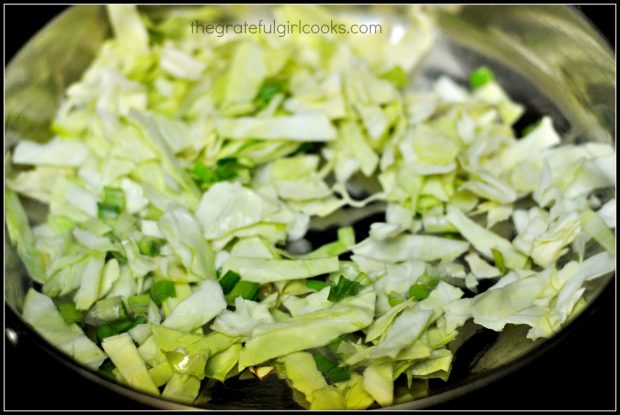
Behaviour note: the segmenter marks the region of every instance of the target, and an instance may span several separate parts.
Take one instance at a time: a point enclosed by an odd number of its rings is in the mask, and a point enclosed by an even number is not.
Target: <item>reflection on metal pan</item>
[[[615,62],[609,47],[579,14],[566,6],[463,6],[436,8],[440,32],[435,46],[416,75],[416,83],[423,85],[443,73],[463,81],[471,70],[483,64],[493,67],[508,93],[528,108],[525,119],[532,120],[543,114],[551,115],[559,131],[574,142],[593,141],[611,143],[615,134]],[[8,65],[6,73],[6,151],[20,139],[45,140],[61,95],[67,86],[78,79],[94,57],[100,45],[112,33],[102,6],[74,6],[63,13],[34,37]],[[462,329],[454,367],[448,382],[431,383],[429,396],[394,405],[393,409],[423,408],[454,398],[495,380],[528,363],[546,351],[581,320],[581,315],[553,338],[534,342],[527,340],[521,327],[511,327],[498,334],[471,324]],[[179,410],[188,406],[143,394],[112,382],[81,366],[53,348],[21,321],[19,316],[25,293],[31,282],[11,246],[5,240],[5,299],[14,318],[18,335],[28,338],[86,378],[149,406]],[[270,409],[299,408],[292,399],[290,388],[273,375],[262,381],[227,381],[225,386],[219,385],[210,391],[211,399],[198,399],[196,406],[212,409]],[[370,22],[384,20],[398,23],[402,15],[401,6],[329,6],[336,13],[348,12],[363,16]],[[334,224],[349,220],[360,229],[367,229],[363,218],[345,215],[324,222],[309,234],[312,243],[320,244],[329,239],[328,235]],[[591,307],[596,306],[596,297],[610,284],[612,274],[589,286],[586,295]],[[220,6],[248,16],[264,16],[270,6]],[[39,204],[29,203],[26,207],[33,223],[42,221],[46,213]],[[162,5],[142,8],[145,13],[156,14],[162,10]]]

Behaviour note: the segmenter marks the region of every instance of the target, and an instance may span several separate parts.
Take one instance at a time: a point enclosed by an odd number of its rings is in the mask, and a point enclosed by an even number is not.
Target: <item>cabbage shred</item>
[[[425,9],[413,6],[408,17],[411,23],[399,41],[391,42],[387,33],[363,39],[344,36],[199,36],[189,34],[190,19],[218,19],[219,8],[203,7],[150,20],[131,6],[107,6],[114,34],[80,80],[68,88],[52,127],[53,138],[44,144],[22,140],[12,152],[6,193],[8,233],[32,278],[42,284],[41,292],[29,290],[22,317],[49,341],[80,362],[140,391],[191,404],[197,398],[203,382],[274,373],[289,383],[299,404],[310,409],[361,409],[425,395],[428,378],[448,379],[454,351],[451,344],[466,321],[500,332],[507,324],[528,325],[528,339],[551,336],[584,306],[583,283],[613,271],[615,250],[615,199],[603,205],[594,192],[615,187],[615,151],[611,145],[595,143],[563,145],[550,117],[544,117],[519,138],[512,129],[524,108],[509,98],[488,67],[473,73],[471,90],[443,76],[428,90],[407,89],[407,80],[433,42],[432,19]],[[359,241],[351,227],[342,227],[335,242],[310,248],[304,236],[315,223],[336,213],[378,204],[385,207],[385,221],[371,224],[368,237]],[[326,22],[333,18],[317,6],[281,6],[273,12],[279,20]],[[49,205],[47,221],[31,229],[17,194]],[[586,247],[600,244],[599,254],[586,258]],[[491,288],[479,291],[480,281],[491,280]]]

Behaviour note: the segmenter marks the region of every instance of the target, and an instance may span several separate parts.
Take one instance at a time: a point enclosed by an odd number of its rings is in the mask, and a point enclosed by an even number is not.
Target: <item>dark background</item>
[[[464,397],[439,405],[435,409],[559,409],[567,410],[590,409],[612,410],[616,408],[616,328],[615,283],[598,299],[597,304],[581,316],[580,323],[565,335],[565,340],[532,363],[510,375]],[[109,391],[74,373],[24,338],[16,346],[7,341],[5,345],[5,383],[4,406],[6,410],[17,409],[65,409],[69,410],[88,409],[148,409],[143,406]],[[13,55],[40,29],[68,6],[5,6],[5,62],[9,62]],[[592,22],[608,40],[615,51],[615,5],[600,6],[577,6]],[[11,319],[7,312],[7,326],[11,327]]]

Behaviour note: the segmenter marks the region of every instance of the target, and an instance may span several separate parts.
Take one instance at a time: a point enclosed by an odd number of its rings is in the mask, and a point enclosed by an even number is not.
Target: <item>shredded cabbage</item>
[[[9,237],[30,276],[43,287],[27,291],[22,314],[25,320],[48,341],[83,364],[140,391],[189,404],[203,399],[210,386],[230,378],[276,374],[290,385],[296,402],[309,409],[365,409],[419,397],[415,385],[433,378],[448,380],[460,330],[468,321],[499,332],[509,325],[527,325],[529,339],[551,336],[567,324],[585,304],[586,282],[614,272],[615,256],[615,148],[603,143],[565,144],[551,117],[545,116],[522,137],[514,129],[525,108],[512,100],[492,74],[467,85],[443,75],[422,92],[409,80],[434,42],[434,19],[427,7],[412,6],[404,17],[410,23],[371,37],[319,35],[198,37],[188,32],[190,21],[219,19],[219,9],[210,6],[166,12],[152,19],[128,4],[107,6],[113,34],[81,79],[68,87],[46,143],[21,140],[7,156],[6,223]],[[274,7],[277,19],[322,24],[356,19],[335,17],[317,5]],[[19,195],[49,206],[48,217],[32,228]],[[326,244],[315,245],[316,231],[333,230],[339,224]],[[385,214],[371,223],[355,221],[378,211]]]

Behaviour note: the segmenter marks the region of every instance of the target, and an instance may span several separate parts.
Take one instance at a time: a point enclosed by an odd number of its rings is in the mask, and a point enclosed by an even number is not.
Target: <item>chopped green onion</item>
[[[125,195],[122,189],[113,187],[105,186],[104,189],[104,197],[103,202],[116,205],[124,209],[125,207]]]
[[[148,314],[149,304],[150,306],[151,297],[147,294],[143,294],[139,295],[129,296],[127,300],[127,306],[130,312],[133,316],[144,315]]]
[[[148,321],[145,316],[139,314],[134,320],[125,319],[119,320],[102,326],[97,329],[97,339],[102,340],[108,337],[118,334],[123,333],[131,329],[140,324],[146,324]]]
[[[290,157],[293,157],[301,154],[310,153],[315,153],[319,151],[320,147],[318,143],[312,142],[303,142],[292,154],[291,152]]]
[[[542,119],[539,119],[539,120],[529,125],[522,130],[521,136],[524,137],[528,135],[532,132],[537,128],[539,127],[542,121]]]
[[[98,216],[102,219],[107,219],[116,218],[125,208],[125,195],[122,189],[113,187],[105,186],[104,189],[104,194],[103,201],[97,203],[98,209]]]
[[[84,321],[88,324],[97,326],[121,319],[125,319],[127,315],[121,296],[113,296],[115,297],[105,298],[98,301],[89,309],[85,316]]]
[[[238,176],[240,169],[248,168],[236,158],[232,157],[222,158],[217,161],[216,172],[215,170],[217,181],[222,181],[229,180],[233,179]]]
[[[372,284],[373,281],[371,279],[366,273],[362,272],[361,271],[355,279],[355,283],[356,282],[362,285],[362,286],[366,286]]]
[[[149,42],[150,46],[163,44],[166,38],[166,36],[165,32],[161,31],[157,28],[147,28],[147,32],[149,36]]]
[[[437,286],[439,282],[438,278],[424,274],[418,278],[417,282],[410,287],[408,293],[408,297],[417,300],[415,301],[420,301],[428,297],[431,291]]]
[[[133,320],[135,324],[135,325],[144,324],[145,324],[148,322],[147,318],[143,315],[139,315]]]
[[[159,256],[161,247],[167,242],[163,239],[154,237],[143,237],[138,243],[138,247],[141,254],[146,255],[152,257]]]
[[[388,303],[389,303],[391,307],[393,307],[402,303],[403,301],[397,297],[391,294],[389,295],[388,296]]]
[[[408,75],[401,66],[398,65],[380,75],[380,79],[381,78],[390,82],[397,88],[401,88],[407,85],[408,81]]]
[[[109,325],[103,325],[98,328],[96,333],[99,340],[102,340],[106,338],[116,334],[112,327]]]
[[[352,296],[357,294],[361,289],[362,285],[354,281],[352,281],[341,275],[336,285],[330,288],[330,292],[328,296],[328,300],[332,302],[337,302],[347,296]]]
[[[98,370],[103,373],[109,376],[113,376],[113,370],[115,369],[115,365],[114,364],[110,359],[106,359],[101,365]]]
[[[427,286],[423,284],[413,284],[409,289],[408,294],[409,298],[416,299],[414,300],[420,301],[426,298],[427,298],[431,291],[428,286]]]
[[[224,276],[220,278],[219,282],[222,288],[223,294],[227,294],[232,291],[235,286],[240,280],[241,278],[239,274],[233,271],[229,270]]]
[[[116,334],[125,332],[129,330],[135,326],[132,320],[124,319],[108,324],[115,333]],[[144,316],[139,316],[142,317]]]
[[[170,297],[176,297],[176,291],[174,282],[169,280],[161,280],[154,283],[153,284],[150,289],[150,295],[156,305],[161,306],[164,300]]]
[[[260,287],[257,283],[241,280],[237,282],[237,283],[231,291],[226,295],[226,299],[228,303],[233,303],[236,297],[240,296],[245,299],[250,300],[254,300],[259,292]]]
[[[502,276],[506,274],[507,270],[502,252],[495,248],[492,248],[491,250],[495,265],[499,270]]]
[[[120,207],[116,205],[103,202],[97,202],[98,212],[98,217],[101,219],[113,219],[117,217],[123,211]]]
[[[349,366],[338,366],[334,363],[328,359],[321,355],[313,355],[317,368],[325,377],[328,382],[333,384],[334,383],[349,380],[351,375]]]
[[[337,338],[328,344],[328,346],[330,350],[334,355],[338,355],[338,350],[343,340],[342,337],[339,337]]]
[[[417,283],[418,284],[422,284],[426,286],[431,290],[437,286],[439,282],[439,279],[435,277],[430,276],[426,274],[424,274],[418,278]]]
[[[144,215],[144,219],[151,220],[158,220],[163,216],[164,212],[158,208],[151,205],[149,205],[146,209]]]
[[[116,258],[120,265],[121,264],[126,264],[127,260],[126,256],[122,253],[118,251],[109,251],[106,255],[106,259],[105,257],[106,263],[109,259]]]
[[[282,82],[278,80],[274,79],[266,79],[263,83],[258,93],[256,98],[257,104],[259,109],[266,107],[275,96],[280,93],[284,92],[284,86]]]
[[[82,314],[78,311],[73,303],[65,303],[58,306],[59,310],[65,322],[69,324],[76,322],[82,322]]]
[[[494,80],[495,76],[492,70],[485,66],[483,66],[471,73],[469,80],[470,84],[473,89],[477,89]]]
[[[346,226],[348,227],[339,228],[337,233],[338,235],[338,240],[343,243],[349,246],[351,245],[355,245],[356,241],[354,228],[350,226]]]
[[[325,357],[317,354],[318,355],[313,355],[317,368],[324,374],[336,366],[334,363]]]
[[[218,160],[215,167],[207,167],[200,163],[197,163],[192,170],[192,174],[195,180],[204,191],[213,184],[217,182],[231,180],[239,176],[240,171],[250,167],[241,162],[237,158],[231,157],[227,157]]]
[[[335,383],[344,381],[349,380],[351,376],[351,372],[349,366],[336,366],[331,369],[326,373],[326,377],[330,383]]]
[[[316,291],[319,291],[325,288],[330,286],[331,285],[327,283],[319,280],[314,280],[310,279],[306,281],[306,285],[307,287]]]
[[[197,163],[192,171],[193,176],[198,183],[202,185],[211,184],[217,181],[216,176],[214,169],[207,167],[200,163]]]

